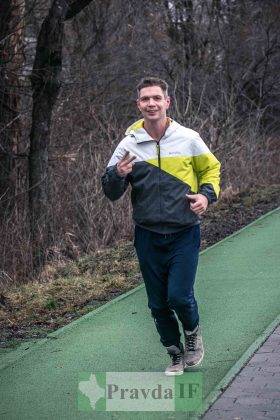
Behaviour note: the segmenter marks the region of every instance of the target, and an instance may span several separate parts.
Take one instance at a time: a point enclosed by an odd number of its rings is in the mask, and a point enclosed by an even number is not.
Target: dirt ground
[[[40,279],[21,285],[9,285],[0,289],[0,347],[13,347],[24,340],[42,338],[52,331],[66,324],[140,284],[142,280],[139,271],[137,259],[131,242],[120,241],[115,247],[97,250],[94,254],[85,256],[76,261],[60,261],[46,267]],[[201,226],[202,234],[201,251],[245,226],[262,215],[280,206],[280,185],[274,185],[269,187],[253,188],[240,192],[229,188],[222,192],[219,202],[214,205],[210,206],[203,218]]]

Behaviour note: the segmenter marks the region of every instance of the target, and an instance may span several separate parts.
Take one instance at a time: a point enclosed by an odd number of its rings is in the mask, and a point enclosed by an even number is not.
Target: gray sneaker
[[[168,353],[171,358],[172,361],[170,365],[166,368],[165,373],[168,376],[180,375],[184,373],[184,351],[183,346],[180,342],[180,348],[174,345],[167,347],[166,348]]]
[[[204,351],[202,339],[201,330],[199,326],[197,326],[193,331],[189,331],[185,330],[184,332],[185,338],[185,348],[184,359],[185,367],[192,367],[196,366],[202,362],[204,355]]]

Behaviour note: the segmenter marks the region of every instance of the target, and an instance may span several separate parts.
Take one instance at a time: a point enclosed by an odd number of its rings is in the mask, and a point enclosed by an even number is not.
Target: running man
[[[137,87],[138,96],[137,105],[143,118],[129,127],[124,138],[118,145],[109,162],[102,180],[104,193],[112,201],[120,199],[130,183],[132,188],[131,195],[135,228],[135,246],[147,294],[149,307],[162,343],[171,358],[171,363],[165,370],[166,375],[176,375],[184,373],[184,368],[196,366],[202,361],[204,354],[198,307],[194,292],[194,286],[200,246],[200,216],[205,213],[208,205],[216,201],[219,195],[220,163],[207,147],[197,132],[183,126],[167,116],[170,100],[167,83],[161,79],[150,77],[141,80]],[[181,341],[178,320],[182,323],[184,334],[184,346]]]

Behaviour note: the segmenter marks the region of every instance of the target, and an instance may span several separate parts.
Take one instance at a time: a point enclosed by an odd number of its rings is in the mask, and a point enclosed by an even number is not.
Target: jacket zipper
[[[160,146],[160,142],[164,136],[165,134],[165,132],[164,132],[160,139],[156,142],[157,153],[158,161],[158,167],[159,169],[158,174],[159,172],[158,181],[158,187],[159,205],[159,214],[161,217],[162,213],[161,198],[160,190],[160,186],[161,168],[161,159]]]
[[[161,168],[161,162],[160,149],[160,145],[158,141],[156,145],[157,150],[158,162],[158,166],[160,170]]]
[[[158,190],[159,208],[159,214],[161,220],[162,211],[161,204],[160,181],[161,173],[161,163],[160,146],[160,139],[156,144],[157,153],[158,161]]]

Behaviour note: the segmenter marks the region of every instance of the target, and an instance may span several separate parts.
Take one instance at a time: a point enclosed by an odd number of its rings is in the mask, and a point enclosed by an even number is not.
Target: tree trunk
[[[33,263],[35,269],[39,267],[44,261],[46,257],[46,251],[50,243],[50,236],[48,214],[48,198],[49,194],[48,181],[48,148],[49,148],[52,111],[59,92],[59,77],[62,65],[62,51],[63,23],[68,9],[67,4],[64,0],[54,0],[51,7],[48,15],[43,22],[38,39],[34,64],[31,79],[33,94],[33,101],[32,124],[30,136],[29,171],[29,189],[30,219],[33,253]]]
[[[62,68],[62,57],[63,23],[66,19],[71,18],[91,2],[91,0],[76,1],[68,2],[64,0],[54,0],[50,8],[48,16],[44,20],[39,35],[37,43],[36,54],[31,79],[33,94],[33,101],[32,124],[30,136],[29,169],[29,189],[30,223],[33,254],[33,267],[35,270],[41,267],[46,259],[51,240],[50,224],[48,214],[49,185],[48,166],[48,156],[51,128],[51,121],[52,113],[60,88],[60,75]]]

